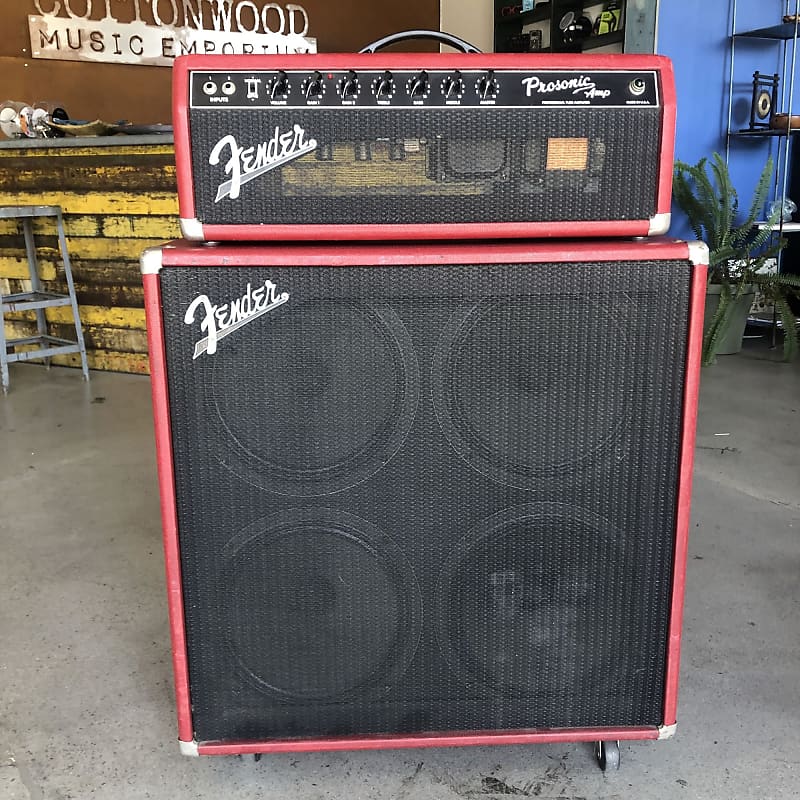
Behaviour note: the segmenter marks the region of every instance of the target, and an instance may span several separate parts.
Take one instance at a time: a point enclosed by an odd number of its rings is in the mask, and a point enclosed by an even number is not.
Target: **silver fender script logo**
[[[278,294],[276,285],[267,279],[263,285],[253,289],[249,282],[246,291],[241,297],[221,305],[213,304],[207,295],[203,294],[194,299],[185,313],[184,322],[188,325],[194,324],[197,310],[202,309],[203,315],[200,320],[200,328],[206,335],[196,343],[193,358],[197,358],[204,353],[212,355],[216,352],[218,341],[259,317],[289,301],[289,292]]]
[[[239,145],[235,137],[229,134],[220,139],[210,153],[209,162],[212,166],[220,165],[222,153],[228,148],[230,153],[224,168],[230,179],[219,185],[215,203],[228,196],[233,200],[239,198],[241,186],[270,171],[302,156],[316,149],[317,143],[315,139],[307,139],[305,130],[299,125],[295,124],[291,130],[282,133],[277,125],[271,138],[254,146],[244,147]]]

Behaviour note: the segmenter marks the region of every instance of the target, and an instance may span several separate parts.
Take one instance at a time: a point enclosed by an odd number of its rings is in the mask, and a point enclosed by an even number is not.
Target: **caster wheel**
[[[604,772],[618,770],[620,765],[620,757],[619,742],[613,741],[600,741],[595,744],[595,756],[599,766]]]
[[[262,754],[260,753],[257,753],[253,754],[253,759],[256,763],[260,761],[262,756]]]

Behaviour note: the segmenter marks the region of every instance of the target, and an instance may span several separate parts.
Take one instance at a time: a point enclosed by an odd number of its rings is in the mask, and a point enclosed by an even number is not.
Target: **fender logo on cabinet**
[[[195,321],[195,316],[198,309],[202,309],[204,315],[200,321],[200,329],[207,334],[195,344],[193,359],[197,358],[204,353],[211,355],[215,354],[220,340],[243,327],[247,324],[287,302],[290,295],[286,292],[278,294],[276,286],[268,280],[254,290],[249,282],[245,294],[233,301],[219,305],[212,303],[208,296],[203,294],[194,299],[190,304],[184,316],[184,323],[191,326]]]

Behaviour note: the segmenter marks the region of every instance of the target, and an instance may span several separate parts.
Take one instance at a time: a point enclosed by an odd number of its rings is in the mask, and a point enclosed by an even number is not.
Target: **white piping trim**
[[[158,274],[163,266],[162,259],[162,249],[159,247],[145,249],[140,258],[140,270],[143,275],[150,274]]]
[[[665,234],[669,229],[671,222],[671,214],[669,212],[665,213],[657,214],[650,219],[650,227],[648,233],[649,236]]]
[[[199,752],[198,743],[195,741],[186,742],[186,741],[179,740],[180,753],[185,756],[199,757]]]
[[[204,241],[203,227],[199,220],[195,218],[180,218],[180,227],[184,237],[185,238],[191,241]]]
[[[695,266],[700,265],[707,266],[709,262],[709,249],[706,243],[699,241],[693,241],[688,243],[689,257],[692,262]]]
[[[665,725],[659,726],[659,732],[658,739],[661,740],[671,738],[675,734],[677,727],[677,723],[670,725]]]

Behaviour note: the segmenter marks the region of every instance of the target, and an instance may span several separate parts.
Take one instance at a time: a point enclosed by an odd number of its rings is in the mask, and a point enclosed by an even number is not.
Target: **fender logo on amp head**
[[[219,164],[221,155],[227,147],[230,151],[230,156],[225,165],[225,173],[231,176],[230,180],[224,182],[219,185],[215,203],[228,196],[233,200],[239,198],[241,185],[245,184],[269,171],[286,164],[316,149],[318,142],[314,139],[306,139],[306,131],[299,125],[295,124],[291,130],[282,133],[277,125],[271,138],[255,146],[244,147],[239,145],[232,133],[222,137],[213,148],[209,157],[209,164],[215,166]]]
[[[191,302],[184,316],[184,323],[190,325],[194,324],[196,311],[201,307],[205,315],[200,321],[200,328],[207,335],[196,343],[193,358],[197,358],[204,353],[211,355],[216,353],[218,341],[244,326],[250,322],[287,302],[290,296],[288,292],[278,294],[276,285],[267,279],[263,285],[253,289],[252,284],[248,283],[246,291],[241,297],[221,305],[213,304],[207,294],[200,295]]]

